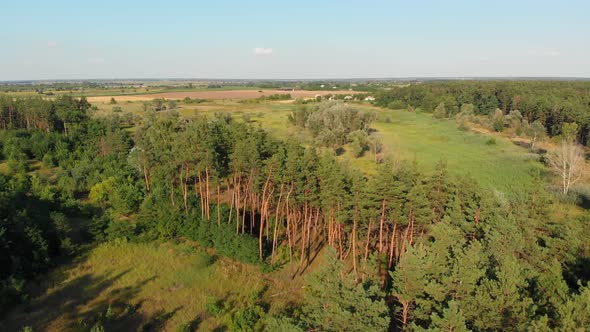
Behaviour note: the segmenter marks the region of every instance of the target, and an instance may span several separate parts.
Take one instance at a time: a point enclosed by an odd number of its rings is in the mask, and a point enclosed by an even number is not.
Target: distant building
[[[348,95],[344,97],[344,100],[352,100],[353,98],[353,96],[349,95]]]
[[[363,100],[368,101],[375,101],[375,98],[372,96],[368,96]]]

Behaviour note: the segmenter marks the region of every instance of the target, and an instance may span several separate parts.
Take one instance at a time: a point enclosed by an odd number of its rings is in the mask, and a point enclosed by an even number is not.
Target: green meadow
[[[380,115],[379,120],[373,126],[382,138],[388,154],[402,159],[415,161],[420,165],[430,168],[438,162],[442,160],[447,163],[450,172],[459,176],[468,176],[477,180],[483,186],[503,192],[511,192],[531,184],[534,175],[544,171],[544,166],[540,163],[538,154],[529,153],[527,149],[516,145],[506,138],[489,136],[471,131],[463,131],[458,129],[455,121],[434,119],[430,114],[411,113],[404,111],[383,111]]]
[[[55,270],[36,286],[40,289],[47,289],[30,301],[28,307],[12,312],[0,327],[5,331],[19,331],[25,326],[53,331],[74,331],[87,330],[97,323],[103,325],[106,331],[151,331],[187,329],[197,331],[225,330],[236,312],[262,301],[266,290],[259,267],[242,264],[216,256],[187,242],[175,243],[120,243],[113,242],[100,245],[78,259]]]
[[[372,123],[373,132],[383,141],[385,158],[415,162],[426,171],[431,170],[439,161],[444,161],[453,175],[471,177],[478,181],[482,186],[508,194],[530,185],[536,174],[546,175],[547,170],[539,160],[539,156],[503,137],[487,135],[472,131],[459,129],[455,121],[434,119],[430,114],[378,108],[364,103],[357,103],[357,108],[377,114],[376,121]],[[299,106],[289,102],[275,102],[243,103],[233,100],[216,100],[198,104],[187,104],[179,102],[176,111],[186,118],[199,114],[212,115],[216,113],[230,113],[237,121],[248,121],[260,126],[278,138],[283,139],[295,139],[306,145],[313,145],[311,134],[288,123],[288,115]],[[340,159],[354,167],[361,169],[369,175],[375,172],[376,166],[373,154],[369,150],[360,158],[354,157],[346,145],[341,152]],[[112,106],[121,106],[123,113],[129,112],[142,117],[143,109],[141,102],[122,102],[116,105],[105,103],[97,103],[97,116],[112,114]]]

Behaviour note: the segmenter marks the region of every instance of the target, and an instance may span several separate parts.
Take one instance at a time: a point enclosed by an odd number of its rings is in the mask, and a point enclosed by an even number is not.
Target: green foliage
[[[348,140],[350,141],[355,157],[361,157],[369,148],[369,137],[366,131],[359,130],[352,132],[348,135]]]
[[[579,128],[578,130],[578,124],[574,122],[570,123],[565,122],[562,124],[561,131],[561,137],[565,140],[569,142],[576,142],[577,140]]]
[[[404,102],[397,100],[398,101],[393,101],[387,104],[387,107],[391,109],[397,110],[401,109],[405,109],[406,108],[406,104]]]
[[[243,332],[252,332],[256,330],[255,328],[259,323],[264,316],[266,311],[260,306],[255,304],[249,306],[246,308],[237,310],[232,316],[229,326],[230,331]]]
[[[275,317],[267,315],[265,319],[265,326],[264,331],[272,332],[276,331],[289,332],[302,332],[306,330],[297,325],[293,319],[283,316]]]
[[[529,123],[525,121],[523,122],[524,132],[530,138],[531,142],[531,150],[534,150],[534,146],[537,141],[540,140],[544,139],[546,135],[546,130],[542,123],[538,120],[537,120],[530,124]]]
[[[373,121],[374,116],[368,113],[362,112],[345,103],[339,102],[325,102],[310,108],[304,107],[300,108],[289,117],[290,121],[296,125],[309,129],[320,144],[324,146],[337,147],[347,143],[357,135],[348,136],[356,131],[362,131],[368,133],[370,123]]]
[[[589,103],[588,82],[526,81],[446,81],[444,82],[424,82],[402,86],[395,86],[376,94],[376,104],[386,108],[391,102],[401,102],[419,107],[424,110],[432,110],[441,103],[445,103],[449,116],[455,113],[451,108],[468,104],[473,105],[473,111],[475,115],[491,116],[498,109],[502,110],[506,115],[518,110],[523,119],[530,123],[541,119],[549,136],[556,136],[562,133],[563,123],[577,122],[579,129],[588,128],[587,106]],[[576,138],[586,145],[589,133],[585,129],[576,133]],[[503,130],[503,126],[497,118],[493,123],[493,129],[499,131]]]
[[[90,332],[105,332],[105,330],[103,326],[100,322],[98,322],[94,324],[89,331]]]
[[[324,262],[318,271],[308,277],[308,284],[305,290],[305,302],[303,308],[303,321],[311,327],[327,331],[342,331],[346,330],[357,331],[386,331],[389,325],[388,309],[383,299],[379,295],[378,287],[369,283],[356,283],[355,278],[350,274],[344,274],[342,262],[337,259],[335,251],[328,247],[324,256]]]
[[[37,178],[33,178],[30,182],[26,177],[0,175],[0,240],[0,293],[2,294],[0,302],[0,314],[11,304],[25,300],[24,285],[25,280],[43,273],[52,266],[54,257],[70,254],[76,250],[76,244],[72,239],[72,223],[65,213],[73,214],[73,211],[62,206],[55,200],[56,192],[47,191]]]
[[[228,308],[225,307],[225,303],[223,301],[215,299],[211,299],[206,305],[206,309],[209,314],[215,317],[219,317],[226,313],[228,309]]]
[[[503,113],[501,109],[496,109],[492,116],[492,128],[497,132],[501,132],[504,130],[505,126],[505,118]]]
[[[434,109],[433,116],[436,118],[441,119],[447,117],[447,113],[446,108],[444,102],[442,102]]]

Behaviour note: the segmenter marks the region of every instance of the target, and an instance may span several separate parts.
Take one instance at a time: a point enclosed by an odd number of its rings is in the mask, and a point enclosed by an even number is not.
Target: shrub
[[[53,155],[49,153],[47,153],[43,156],[42,161],[42,163],[47,167],[52,167],[56,166],[56,164],[55,159]]]
[[[235,312],[232,316],[231,321],[229,325],[231,331],[240,331],[245,332],[254,331],[257,324],[260,320],[265,314],[264,310],[261,306],[257,305],[252,305],[244,309],[241,309]]]
[[[397,101],[393,101],[388,104],[387,103],[387,108],[392,109],[397,109],[395,110],[404,109],[406,108],[406,104],[403,102],[399,100],[395,100]]]
[[[497,143],[495,138],[490,138],[484,143],[489,146],[494,145],[498,144]]]
[[[223,301],[215,299],[211,299],[206,305],[206,309],[209,314],[215,317],[219,317],[226,313],[226,309]]]
[[[433,113],[433,116],[438,119],[446,118],[447,114],[446,108],[444,103],[440,103],[435,109]]]

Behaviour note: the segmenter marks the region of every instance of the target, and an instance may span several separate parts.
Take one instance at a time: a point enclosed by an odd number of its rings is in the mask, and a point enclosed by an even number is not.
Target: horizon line
[[[0,80],[0,84],[11,83],[42,82],[69,82],[92,81],[292,81],[372,81],[411,80],[520,80],[518,79],[527,80],[535,79],[544,80],[550,79],[557,80],[590,80],[590,76],[402,76],[400,77],[351,77],[329,78],[230,78],[184,77],[148,77],[140,78],[136,77],[118,78],[61,78],[21,79]]]

